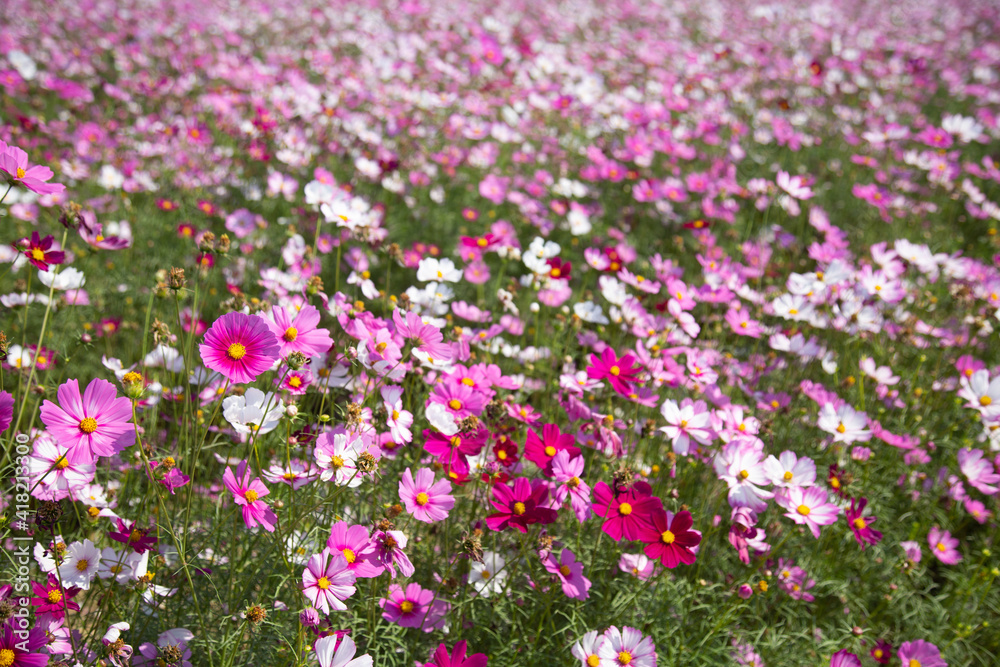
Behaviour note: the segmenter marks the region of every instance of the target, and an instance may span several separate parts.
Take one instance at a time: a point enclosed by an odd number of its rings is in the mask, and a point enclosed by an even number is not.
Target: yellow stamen
[[[808,516],[811,511],[809,507],[803,504],[798,506],[796,510],[800,515],[804,516]]]
[[[298,330],[294,327],[288,327],[283,335],[283,339],[287,342],[293,342],[297,339],[298,335]]]
[[[629,516],[632,512],[632,506],[626,502],[621,502],[618,508],[619,514],[623,516]]]
[[[428,494],[424,492],[421,492],[417,494],[415,501],[418,505],[423,506],[428,504],[429,498]]]
[[[226,354],[230,359],[237,361],[243,358],[246,354],[246,350],[245,346],[239,343],[233,343],[228,348]]]
[[[324,576],[317,580],[316,584],[318,588],[325,590],[329,589],[330,585],[330,582],[328,578]]]
[[[526,511],[526,507],[524,503],[520,502],[515,502],[512,509],[513,514],[519,516],[523,515]]]
[[[252,503],[256,501],[259,497],[257,492],[253,489],[249,489],[244,492],[244,496],[247,501]]]
[[[661,535],[661,541],[665,544],[670,544],[674,543],[675,539],[675,535],[669,530],[665,530]]]
[[[98,425],[95,419],[91,417],[86,417],[80,422],[79,427],[80,431],[88,435],[96,431]]]

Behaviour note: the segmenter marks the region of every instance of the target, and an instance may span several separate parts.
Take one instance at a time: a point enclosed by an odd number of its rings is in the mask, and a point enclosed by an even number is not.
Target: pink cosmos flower
[[[601,529],[618,542],[623,539],[638,540],[645,529],[651,525],[651,517],[654,512],[662,510],[662,503],[659,498],[652,496],[652,490],[648,483],[641,481],[636,482],[627,490],[616,493],[602,480],[594,488],[594,500],[592,508],[595,514],[605,519]]]
[[[813,534],[815,538],[819,538],[821,525],[829,525],[835,523],[840,512],[840,508],[836,505],[828,502],[828,496],[826,491],[818,487],[801,488],[797,487],[781,489],[775,494],[775,501],[789,512],[784,515],[800,525],[806,525]]]
[[[590,631],[584,635],[581,639],[572,646],[571,651],[572,655],[579,660],[579,667],[594,667],[600,664],[600,658],[598,654],[600,648],[606,641],[603,635],[595,631]]]
[[[322,552],[315,554],[310,558],[302,576],[303,592],[313,606],[325,613],[329,613],[331,609],[341,611],[348,609],[344,601],[355,593],[356,574],[348,568],[348,564],[343,554],[339,552],[333,552],[327,547]]]
[[[861,667],[862,664],[858,656],[844,649],[839,651],[831,656],[830,667]]]
[[[662,566],[672,569],[682,563],[690,566],[696,559],[696,550],[701,541],[701,532],[692,529],[693,521],[691,514],[685,510],[675,514],[661,510],[651,515],[650,525],[640,530],[640,539],[647,544],[644,554],[651,559],[660,559]]]
[[[380,390],[387,416],[387,422],[393,441],[398,444],[405,444],[412,441],[412,433],[410,429],[413,423],[413,414],[403,409],[402,398],[403,388],[394,386],[387,386]]]
[[[238,466],[236,476],[228,466],[223,476],[224,485],[233,495],[234,502],[241,507],[244,520],[248,528],[252,528],[259,524],[269,532],[274,532],[277,518],[273,510],[261,499],[270,493],[259,478],[250,481],[251,472],[245,459]]]
[[[445,644],[441,643],[432,656],[432,661],[424,664],[423,667],[486,667],[488,663],[488,659],[486,655],[478,653],[467,656],[467,642],[463,640],[456,643],[450,655]]]
[[[772,498],[774,494],[759,487],[768,483],[763,464],[760,460],[761,453],[755,442],[746,442],[734,440],[715,456],[714,465],[717,475],[726,482],[729,488],[728,499],[732,507],[748,507],[757,512],[763,511],[767,506],[766,499]]]
[[[341,552],[348,563],[348,569],[352,570],[358,578],[370,578],[377,577],[384,571],[384,567],[374,562],[375,552],[375,547],[372,543],[367,528],[360,525],[349,525],[342,520],[333,524],[326,544],[328,549],[333,553]]]
[[[46,399],[40,409],[41,419],[51,435],[69,449],[67,457],[70,462],[89,462],[100,456],[112,456],[135,443],[135,430],[131,422],[132,408],[130,399],[117,396],[116,386],[104,379],[94,378],[81,396],[77,379],[68,380],[57,389],[58,405]]]
[[[985,495],[992,495],[997,493],[999,489],[996,485],[1000,480],[1000,475],[995,472],[992,464],[985,456],[982,450],[966,449],[959,450],[957,456],[961,471],[968,479],[971,485]]]
[[[620,559],[618,565],[621,571],[632,575],[641,580],[646,580],[652,575],[656,567],[656,561],[649,559],[645,554],[623,554]]]
[[[443,336],[439,329],[429,324],[424,323],[420,316],[412,311],[407,311],[404,316],[400,316],[400,309],[395,309],[392,314],[397,333],[405,339],[412,341],[417,350],[436,360],[446,360],[452,358],[451,346],[443,341]]]
[[[932,553],[937,559],[946,564],[951,565],[955,564],[962,560],[962,556],[957,549],[960,541],[956,538],[952,537],[949,531],[942,531],[936,525],[929,531],[928,538],[928,543]]]
[[[332,634],[317,640],[314,648],[320,667],[373,667],[373,658],[367,654],[354,658],[357,648],[355,642],[349,635],[345,635],[338,641],[338,634]]]
[[[398,566],[401,574],[407,577],[412,576],[414,567],[403,550],[407,546],[408,540],[405,534],[397,530],[377,530],[372,536],[371,540],[375,548],[373,563],[389,571],[391,579],[396,577],[395,567]]]
[[[580,456],[580,449],[574,445],[574,436],[568,433],[561,433],[559,427],[554,424],[545,424],[542,429],[543,433],[542,438],[532,429],[527,430],[525,442],[524,457],[531,461],[543,470],[543,474],[548,477],[552,476],[551,462],[558,452],[565,450],[574,458]]]
[[[276,338],[262,317],[234,312],[219,317],[205,334],[204,341],[199,347],[202,360],[209,369],[216,371],[235,383],[251,383],[261,374],[270,369],[279,356],[279,346]]]
[[[712,438],[712,432],[709,426],[710,413],[704,401],[695,401],[685,398],[679,406],[676,401],[668,399],[661,405],[660,412],[668,424],[658,429],[671,439],[675,453],[679,455],[685,455],[689,453],[692,440],[701,444],[708,444]]]
[[[772,454],[764,462],[764,469],[770,483],[778,487],[790,487],[794,486],[805,487],[811,486],[815,483],[816,475],[815,463],[808,457],[798,458],[794,451],[786,450],[776,459]]]
[[[422,628],[427,633],[443,627],[450,605],[443,601],[435,600],[434,591],[427,589],[423,589],[418,583],[410,583],[404,588],[396,584],[390,585],[387,597],[380,599],[379,603],[383,610],[383,618],[402,627]]]
[[[604,634],[606,641],[599,647],[600,667],[657,667],[657,657],[654,644],[651,637],[644,637],[640,631],[630,627],[619,628],[612,626]]]
[[[455,505],[455,500],[451,493],[451,484],[446,480],[441,480],[434,484],[434,471],[428,468],[418,468],[415,478],[408,467],[404,472],[399,484],[399,495],[409,513],[417,520],[428,523],[444,520]]]
[[[28,473],[31,484],[34,488],[32,495],[43,500],[60,500],[70,495],[70,491],[90,482],[95,477],[96,465],[92,459],[84,461],[71,462],[68,457],[69,449],[47,433],[40,433],[33,442],[33,454],[27,458]]]
[[[561,507],[568,495],[571,501],[571,506],[581,524],[591,516],[591,488],[581,480],[586,460],[581,456],[572,457],[570,449],[565,449],[558,452],[552,460],[551,465],[553,479],[556,485],[553,491],[553,501]]]
[[[6,178],[9,182],[19,184],[34,192],[42,195],[59,193],[65,191],[65,185],[48,182],[54,175],[50,168],[38,165],[29,166],[27,153],[21,149],[13,146],[9,146],[4,142],[0,140],[0,172],[6,173]]]
[[[595,353],[591,355],[591,365],[586,369],[589,377],[596,380],[606,379],[617,393],[627,396],[632,390],[632,383],[637,382],[640,367],[634,364],[635,359],[633,355],[626,354],[619,358],[611,347],[606,347],[599,358]]]
[[[501,483],[494,484],[492,505],[499,511],[487,517],[486,522],[490,530],[499,531],[512,527],[523,533],[527,533],[527,525],[536,523],[547,524],[556,521],[558,512],[545,506],[548,495],[548,487],[543,481],[519,477],[514,482],[513,488]]]
[[[568,548],[564,548],[558,561],[551,553],[543,562],[545,569],[559,578],[564,594],[571,599],[586,600],[589,596],[590,580],[583,576],[583,564],[575,560],[575,556]]]
[[[910,642],[904,642],[898,650],[897,655],[903,666],[910,667],[947,667],[947,662],[941,657],[940,652],[937,646],[929,642],[922,640],[917,640]]]
[[[732,331],[738,335],[756,338],[762,336],[763,330],[759,322],[752,319],[749,312],[746,308],[741,306],[738,308],[730,308],[725,315],[725,319]]]

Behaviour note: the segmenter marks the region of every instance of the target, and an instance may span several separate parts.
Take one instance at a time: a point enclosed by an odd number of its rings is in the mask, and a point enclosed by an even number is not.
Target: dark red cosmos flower
[[[559,257],[547,259],[547,263],[550,268],[548,275],[554,279],[565,279],[567,280],[571,278],[572,263],[568,262],[563,262]]]
[[[651,517],[651,525],[641,531],[640,539],[647,544],[643,553],[650,559],[659,559],[665,567],[672,569],[682,563],[688,565],[693,564],[697,557],[692,549],[700,544],[702,534],[691,529],[693,522],[690,512],[684,510],[675,515],[669,511],[654,512]]]
[[[450,436],[438,432],[425,429],[423,433],[425,439],[424,448],[427,452],[438,458],[448,474],[450,481],[463,480],[467,477],[469,470],[467,457],[478,455],[481,451],[488,437],[488,431],[483,427],[472,433],[460,433]]]
[[[460,239],[462,246],[475,249],[481,252],[490,250],[498,242],[498,238],[493,233],[486,233],[481,236],[475,237],[462,236]]]
[[[888,642],[880,638],[871,650],[870,654],[874,660],[880,664],[889,664],[889,663],[894,651],[892,645]]]
[[[847,497],[843,487],[849,484],[850,480],[844,471],[838,468],[836,464],[829,465],[828,479],[828,483],[835,493],[842,498]]]
[[[617,494],[603,481],[596,484],[593,491],[594,501],[592,507],[594,513],[606,519],[601,529],[618,542],[623,539],[638,540],[643,531],[651,526],[651,517],[654,513],[663,511],[661,500],[653,495],[649,484],[643,481],[636,481],[631,488]]]
[[[501,531],[510,526],[523,533],[527,532],[527,525],[538,523],[546,524],[554,522],[557,518],[557,511],[543,506],[548,496],[548,486],[543,480],[531,480],[521,477],[514,481],[513,489],[505,484],[498,483],[493,486],[493,507],[499,511],[486,519],[487,526],[494,531]]]
[[[505,435],[500,435],[497,438],[492,450],[496,458],[497,462],[505,467],[509,467],[519,460],[518,444]]]
[[[570,433],[561,433],[559,427],[554,424],[545,424],[542,429],[543,433],[541,438],[533,429],[529,429],[526,435],[524,456],[542,469],[545,476],[552,477],[551,462],[558,452],[565,449],[569,451],[572,459],[580,455],[580,449],[575,446],[575,438]]]
[[[30,263],[42,271],[48,271],[51,265],[60,265],[65,259],[65,253],[61,250],[50,250],[54,243],[54,238],[51,234],[42,239],[37,231],[33,231],[31,237],[22,239],[14,245],[15,249],[24,253]]]

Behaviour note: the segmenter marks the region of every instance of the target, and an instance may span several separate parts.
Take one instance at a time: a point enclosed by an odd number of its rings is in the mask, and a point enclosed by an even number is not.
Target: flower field
[[[1000,664],[1000,505],[1000,7],[975,0],[772,2],[445,1],[6,0],[0,17],[0,667],[64,665],[407,667],[985,666]]]

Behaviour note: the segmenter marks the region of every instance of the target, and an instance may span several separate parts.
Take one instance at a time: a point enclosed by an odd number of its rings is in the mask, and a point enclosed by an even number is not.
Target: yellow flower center
[[[335,469],[339,469],[343,467],[345,463],[342,457],[335,454],[331,459],[331,466]]]
[[[553,446],[549,445],[544,448],[544,452],[546,456],[553,457],[555,456],[556,452],[555,448]]]
[[[798,314],[799,311],[797,309],[793,308],[789,309],[789,314],[794,315]]]
[[[626,502],[621,502],[618,508],[619,514],[623,516],[629,516],[632,512],[632,506]]]
[[[226,354],[230,359],[238,361],[246,355],[246,347],[239,343],[233,343],[228,347]]]
[[[559,569],[560,574],[565,577],[569,577],[571,573],[570,567],[567,565],[562,565]]]
[[[63,456],[55,463],[55,468],[59,470],[63,470],[69,466],[69,463],[65,456]]]
[[[862,517],[858,517],[853,521],[853,525],[859,530],[863,530],[866,529],[867,525],[865,521]]]
[[[356,560],[356,556],[353,550],[349,548],[345,548],[342,552],[348,564],[353,564]]]
[[[299,388],[302,384],[302,380],[298,376],[294,376],[289,379],[289,385],[294,388]]]
[[[830,485],[835,489],[839,489],[841,485],[841,484],[838,478],[834,477],[830,479]]]
[[[880,659],[884,654],[884,652],[880,649],[876,649],[873,653],[873,657],[877,658],[875,659]]]
[[[379,342],[375,347],[376,351],[380,354],[385,350],[387,346],[387,342]]]
[[[423,506],[429,503],[429,498],[428,494],[424,492],[421,492],[417,494],[415,501],[418,505]]]
[[[565,483],[571,488],[576,488],[580,485],[580,481],[578,477],[574,476]]]
[[[618,377],[620,373],[620,369],[616,364],[609,369],[609,372],[614,376]]]
[[[618,660],[621,665],[629,665],[632,660],[632,655],[627,651],[622,651],[618,653]]]
[[[249,502],[254,502],[259,498],[258,494],[255,490],[249,489],[244,492],[245,499]]]
[[[80,431],[88,435],[96,431],[98,425],[95,419],[91,417],[86,417],[80,422],[79,427]]]
[[[450,443],[453,448],[455,447],[459,447],[460,446],[462,441],[460,437],[456,435],[451,438],[450,439]]]
[[[936,546],[936,547],[939,551],[944,552],[948,549],[947,548],[945,544],[941,542],[939,542]]]
[[[329,589],[330,583],[328,578],[324,576],[319,579],[316,584],[318,588],[325,590]]]
[[[143,536],[141,532],[137,530],[133,530],[129,536],[129,543],[137,543],[141,541]]]
[[[742,479],[746,479],[749,477],[750,473],[746,470],[741,470],[739,474],[740,478]]]
[[[837,432],[842,434],[846,432],[846,427],[842,424],[844,423],[839,423],[836,429]]]
[[[793,479],[793,473],[790,471],[786,471],[783,476],[784,481],[789,481]]]
[[[456,399],[452,399],[448,402],[448,406],[453,410],[462,410],[462,404],[460,400]]]
[[[497,453],[497,458],[502,461],[507,459],[507,455],[506,451],[501,449]]]
[[[916,659],[911,659],[908,664],[908,667],[921,667],[921,663]]]
[[[595,654],[591,654],[586,658],[586,663],[588,667],[599,667],[600,662],[600,658]]]
[[[89,567],[89,561],[86,559],[81,559],[77,561],[76,568],[79,572],[85,572]]]
[[[772,408],[776,409],[780,407],[780,403],[776,400],[772,400],[770,404]]]
[[[100,513],[100,509],[92,506],[87,509],[87,513],[92,519],[96,519]]]
[[[31,249],[31,255],[34,260],[39,261],[44,261],[44,251],[38,248]]]
[[[407,614],[412,612],[414,608],[414,604],[409,600],[405,600],[400,604],[400,608],[402,612]]]
[[[669,530],[665,530],[661,535],[661,541],[665,544],[670,544],[674,543],[675,539],[675,535]]]
[[[553,268],[550,272],[551,277],[555,278],[559,278],[561,274],[561,270],[558,268]]]
[[[14,664],[15,656],[13,650],[7,648],[0,650],[0,667],[9,667]],[[19,167],[18,172],[22,171]]]
[[[62,593],[58,590],[53,589],[48,592],[46,599],[51,604],[56,604],[60,602],[62,598]]]
[[[988,406],[992,403],[992,399],[988,396],[983,396],[984,397],[981,397],[979,403],[980,401],[981,406]]]
[[[490,571],[485,569],[481,572],[481,578],[484,580],[488,580],[492,575]]]
[[[286,329],[283,335],[283,339],[287,342],[293,342],[297,339],[298,333],[297,329],[294,327],[290,327]]]
[[[391,414],[392,414],[392,419],[394,420],[398,420],[399,416],[399,412],[395,410],[393,410]]]
[[[520,516],[526,513],[526,507],[524,503],[520,502],[515,502],[512,509],[514,515]]]
[[[796,510],[800,515],[807,516],[809,515],[811,511],[809,507],[803,504],[798,506]]]

